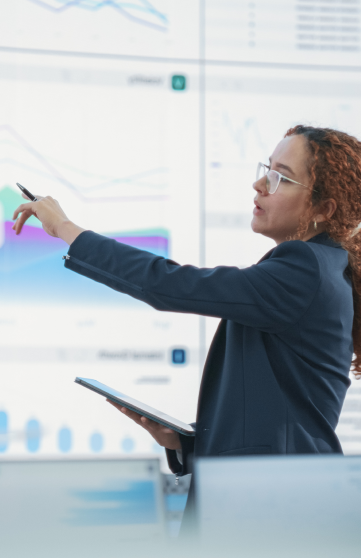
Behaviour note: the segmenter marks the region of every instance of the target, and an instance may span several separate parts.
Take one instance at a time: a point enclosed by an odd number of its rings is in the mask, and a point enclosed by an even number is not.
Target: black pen
[[[33,202],[37,201],[39,200],[24,187],[21,184],[17,183],[16,184],[25,195]]]

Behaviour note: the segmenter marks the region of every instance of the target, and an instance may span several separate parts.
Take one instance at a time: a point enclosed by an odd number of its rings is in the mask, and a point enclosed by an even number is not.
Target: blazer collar
[[[311,242],[321,244],[335,248],[342,248],[341,244],[340,244],[336,242],[332,239],[329,236],[326,232],[323,232],[313,237],[306,241],[307,242]],[[276,247],[274,247],[263,256],[257,263],[259,263],[269,258]]]
[[[340,244],[336,242],[331,238],[329,236],[326,232],[323,232],[309,239],[307,242],[311,242],[315,243],[322,244],[336,248],[342,248],[341,244]]]

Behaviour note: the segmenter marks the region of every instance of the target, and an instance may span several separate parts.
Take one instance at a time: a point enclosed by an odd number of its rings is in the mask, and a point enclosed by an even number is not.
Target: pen
[[[21,184],[17,183],[16,184],[20,189],[30,200],[34,202],[39,200],[24,187]]]

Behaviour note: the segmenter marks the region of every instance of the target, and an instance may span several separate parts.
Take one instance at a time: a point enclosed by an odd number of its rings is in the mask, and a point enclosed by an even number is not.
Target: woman
[[[40,219],[47,234],[61,238],[70,245],[65,267],[145,302],[159,310],[191,313],[222,318],[205,363],[199,398],[195,439],[183,436],[125,409],[119,409],[144,428],[165,448],[171,470],[181,476],[189,472],[189,456],[240,455],[318,453],[343,453],[335,431],[348,385],[352,354],[355,373],[361,375],[361,332],[360,325],[361,259],[358,226],[361,219],[361,143],[344,133],[328,129],[298,126],[288,131],[271,156],[269,165],[260,165],[255,185],[255,203],[252,231],[274,239],[277,246],[256,265],[243,269],[228,267],[205,269],[183,266],[82,229],[68,220],[56,201],[49,197],[39,201],[20,205],[14,213],[16,235],[31,214]]]

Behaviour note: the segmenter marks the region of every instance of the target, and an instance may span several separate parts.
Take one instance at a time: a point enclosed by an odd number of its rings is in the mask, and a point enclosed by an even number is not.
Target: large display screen
[[[136,454],[162,453],[147,433],[118,413],[95,394],[86,393],[73,383],[75,376],[94,378],[188,423],[195,419],[198,388],[206,352],[218,321],[189,315],[162,313],[64,269],[62,258],[68,247],[62,240],[48,237],[35,219],[30,219],[19,238],[12,232],[12,212],[22,200],[14,183],[19,182],[36,194],[54,196],[71,219],[83,227],[182,263],[212,267],[218,265],[250,266],[274,245],[270,240],[252,233],[250,226],[254,194],[252,188],[258,161],[265,161],[288,128],[298,123],[338,128],[361,137],[361,105],[360,0],[280,0],[273,2],[262,0],[133,0],[129,2],[92,0],[2,0],[0,10],[0,454],[12,455]],[[338,432],[346,453],[361,452],[361,387],[355,381],[349,392]]]

